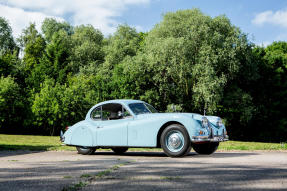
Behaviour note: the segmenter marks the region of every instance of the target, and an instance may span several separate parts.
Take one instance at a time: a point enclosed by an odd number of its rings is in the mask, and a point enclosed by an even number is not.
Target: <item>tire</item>
[[[113,147],[115,148],[110,148],[112,149],[114,153],[118,154],[122,154],[126,152],[128,149],[127,147]]]
[[[185,156],[189,154],[191,150],[192,147],[190,143],[190,145],[189,148],[188,148],[183,156]]]
[[[166,155],[170,156],[171,157],[181,157],[189,153],[191,148],[191,144],[189,136],[187,131],[184,127],[184,126],[177,124],[172,124],[165,128],[162,133],[160,139],[161,146]]]
[[[77,147],[78,154],[87,155],[93,154],[96,150],[95,148],[85,147],[81,147],[77,146],[76,149]]]
[[[193,144],[192,146],[196,153],[197,152],[199,154],[203,154],[208,155],[214,153],[217,149],[219,145],[219,142],[209,142],[211,143],[197,144]]]

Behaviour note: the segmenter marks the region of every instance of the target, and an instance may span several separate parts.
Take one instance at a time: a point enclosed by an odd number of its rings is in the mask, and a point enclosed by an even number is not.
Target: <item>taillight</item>
[[[69,126],[68,126],[65,128],[66,132],[69,128]]]

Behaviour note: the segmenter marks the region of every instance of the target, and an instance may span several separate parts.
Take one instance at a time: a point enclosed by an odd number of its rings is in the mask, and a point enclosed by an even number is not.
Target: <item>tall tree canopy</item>
[[[0,55],[2,55],[8,52],[12,52],[16,47],[16,44],[12,35],[12,30],[8,22],[5,18],[1,17],[0,18]]]
[[[21,129],[33,130],[45,134],[58,134],[59,130],[84,118],[89,108],[96,103],[104,100],[125,98],[132,99],[139,99],[149,102],[161,111],[170,111],[176,107],[178,111],[203,113],[204,108],[208,115],[217,115],[222,117],[228,127],[228,133],[232,139],[243,140],[266,140],[285,141],[287,134],[287,119],[284,112],[287,108],[287,81],[286,77],[287,63],[287,42],[275,42],[267,47],[256,47],[238,27],[234,26],[226,16],[209,17],[197,9],[166,13],[161,21],[148,32],[138,32],[133,28],[127,25],[119,25],[115,33],[106,37],[97,29],[90,25],[73,26],[68,23],[49,18],[42,23],[41,31],[37,31],[35,24],[31,24],[25,29],[17,42],[22,51],[19,58],[17,46],[13,37],[11,28],[5,18],[0,18],[0,103],[2,111],[0,115],[0,132],[6,125],[5,131],[11,127],[22,125]],[[7,120],[12,115],[18,115],[14,120]]]

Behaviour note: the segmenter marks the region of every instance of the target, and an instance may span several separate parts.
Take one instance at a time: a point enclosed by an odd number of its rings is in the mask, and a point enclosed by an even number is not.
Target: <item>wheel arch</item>
[[[185,127],[183,124],[177,121],[169,121],[165,123],[164,123],[159,130],[157,136],[157,143],[156,148],[161,148],[160,139],[161,135],[165,128],[169,126],[169,125],[176,124],[183,125],[181,126]]]

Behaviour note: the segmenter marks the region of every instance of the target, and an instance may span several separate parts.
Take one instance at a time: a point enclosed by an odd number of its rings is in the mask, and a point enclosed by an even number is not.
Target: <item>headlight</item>
[[[203,128],[207,128],[208,126],[208,119],[205,117],[203,117],[202,120],[202,126]]]
[[[220,119],[219,117],[216,123],[217,126],[220,127],[223,125],[221,117]]]

